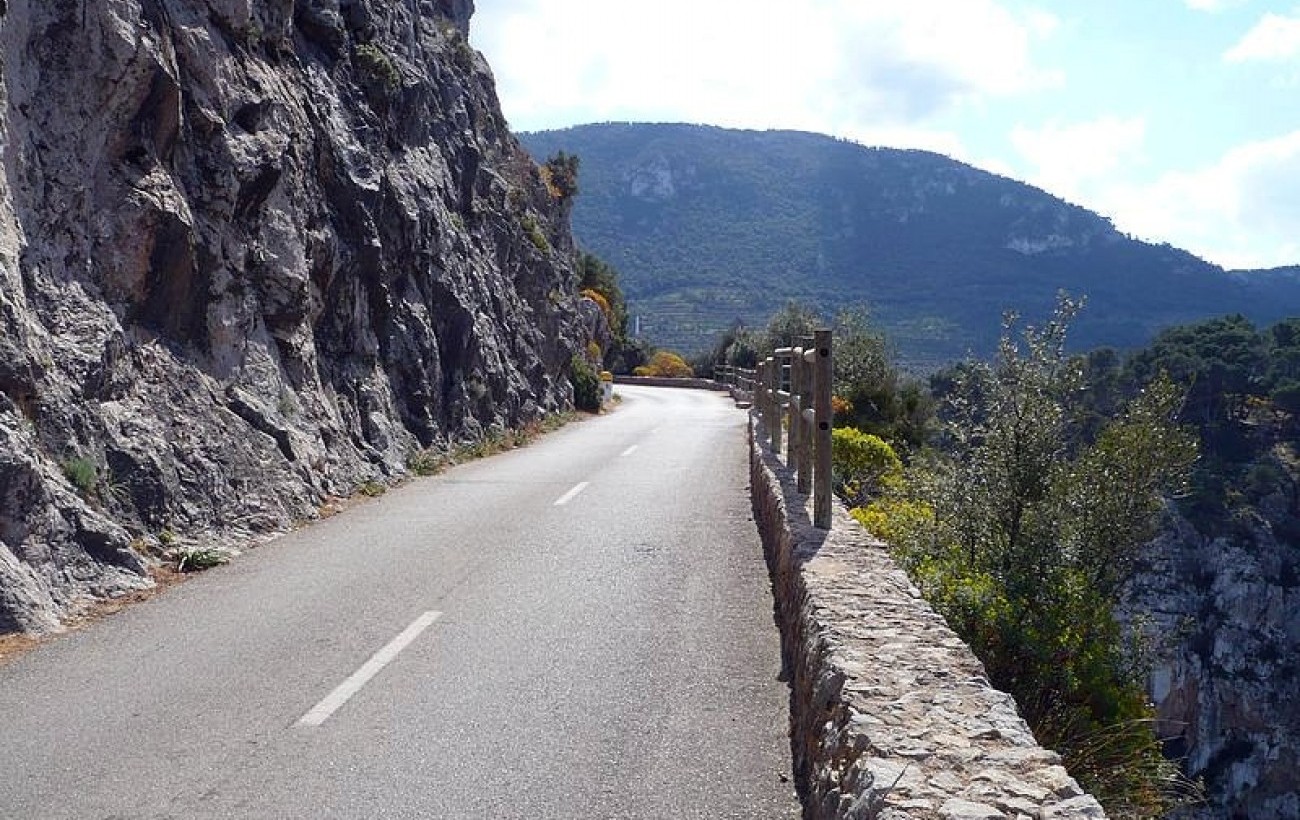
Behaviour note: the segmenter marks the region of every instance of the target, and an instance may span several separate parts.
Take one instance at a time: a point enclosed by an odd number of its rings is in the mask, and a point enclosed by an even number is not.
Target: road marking
[[[630,455],[637,450],[639,445],[632,445],[622,452],[621,456],[625,457]]]
[[[429,610],[419,617],[402,632],[376,653],[357,670],[297,721],[298,726],[320,726],[437,619],[442,613]]]
[[[565,505],[589,486],[589,482],[582,482],[575,486],[554,502],[554,506],[561,506]]]

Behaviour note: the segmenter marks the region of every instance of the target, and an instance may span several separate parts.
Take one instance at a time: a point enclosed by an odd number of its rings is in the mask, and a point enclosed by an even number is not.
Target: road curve
[[[0,818],[40,818],[797,818],[790,780],[787,688],[777,680],[780,662],[769,587],[748,502],[744,414],[716,393],[628,386],[617,411],[558,430],[528,447],[405,484],[372,502],[288,535],[137,606],[41,646],[0,668]]]

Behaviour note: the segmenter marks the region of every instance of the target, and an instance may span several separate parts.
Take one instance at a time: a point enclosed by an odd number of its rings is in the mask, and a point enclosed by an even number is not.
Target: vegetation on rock
[[[574,154],[569,154],[561,150],[540,166],[543,181],[553,197],[560,200],[572,200],[578,193],[578,170],[580,163],[579,157]]]
[[[576,409],[587,412],[599,412],[601,404],[601,388],[598,373],[584,357],[575,355],[571,361],[570,376],[574,389],[574,405]]]

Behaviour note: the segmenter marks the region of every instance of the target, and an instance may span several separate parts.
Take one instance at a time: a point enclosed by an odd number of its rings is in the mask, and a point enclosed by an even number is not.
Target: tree
[[[1130,366],[1138,381],[1145,382],[1162,370],[1178,383],[1189,385],[1182,419],[1209,429],[1229,430],[1245,409],[1248,396],[1261,394],[1261,380],[1268,368],[1264,341],[1251,323],[1241,315],[1233,315],[1194,324],[1170,328],[1160,333],[1150,346],[1135,357]]]
[[[753,370],[759,360],[760,351],[765,352],[765,340],[760,333],[745,327],[744,323],[738,319],[720,337],[710,356],[712,365],[724,364]]]
[[[648,364],[634,369],[634,375],[641,376],[672,378],[691,378],[694,374],[692,369],[679,354],[669,351],[658,351],[653,354]]]
[[[576,268],[579,278],[579,288],[583,294],[593,298],[606,314],[614,340],[604,352],[604,366],[611,371],[627,372],[645,360],[633,347],[627,335],[628,312],[624,295],[619,284],[617,270],[593,254],[584,251],[578,254]]]
[[[841,311],[834,324],[834,394],[847,404],[839,423],[879,436],[905,451],[918,449],[927,437],[933,415],[933,405],[919,383],[905,378],[894,365],[891,351],[884,333],[874,328],[864,308]]]
[[[792,299],[787,302],[769,321],[766,331],[766,345],[769,350],[786,347],[805,346],[815,330],[826,325],[816,312],[810,307]]]
[[[617,270],[593,254],[584,251],[579,253],[576,268],[579,278],[579,289],[592,291],[599,294],[608,306],[611,318],[611,328],[617,337],[625,335],[627,320],[627,311],[626,302],[619,283]]]

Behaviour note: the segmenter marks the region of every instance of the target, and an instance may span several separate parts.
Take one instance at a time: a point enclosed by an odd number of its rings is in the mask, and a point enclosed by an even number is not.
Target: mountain
[[[864,303],[895,342],[903,362],[922,367],[993,349],[1004,310],[1013,309],[1033,320],[1047,315],[1059,290],[1088,297],[1089,305],[1073,326],[1075,346],[1140,346],[1162,327],[1237,310],[1263,323],[1300,311],[1300,277],[1295,270],[1231,273],[1177,248],[1140,242],[1120,232],[1104,217],[1026,185],[929,152],[868,147],[815,134],[784,131],[755,132],[691,125],[614,123],[524,134],[520,138],[538,160],[564,151],[580,157],[580,191],[573,215],[574,233],[584,247],[618,268],[632,315],[640,318],[642,331],[652,342],[688,351],[704,349],[735,319],[759,327],[788,299],[799,299],[832,314],[841,307]]]
[[[570,406],[572,353],[586,349],[565,198],[555,196],[504,123],[486,62],[467,43],[472,0],[390,3],[373,0],[43,0],[0,3],[0,472],[0,632],[51,630],[90,600],[148,586],[162,551],[248,543],[312,517],[335,496],[404,475],[408,458]]]

